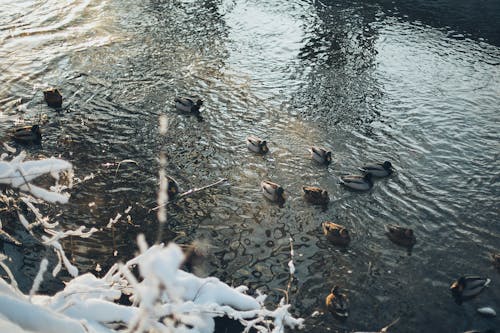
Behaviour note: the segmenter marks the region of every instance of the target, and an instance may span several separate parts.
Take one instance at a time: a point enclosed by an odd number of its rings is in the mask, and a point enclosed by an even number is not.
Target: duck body
[[[203,104],[203,100],[199,99],[194,100],[190,98],[176,97],[174,101],[176,109],[182,112],[194,114],[194,115],[199,116],[200,114],[200,109]]]
[[[246,139],[247,148],[251,151],[260,154],[266,154],[269,150],[267,146],[267,141],[260,138],[252,135],[253,136],[248,136]]]
[[[371,174],[372,176],[379,177],[384,177],[388,176],[392,174],[394,170],[393,169],[391,162],[387,161],[386,161],[382,163],[374,163],[365,165],[359,169],[366,174]]]
[[[303,194],[305,200],[310,203],[317,205],[327,205],[329,201],[329,199],[328,192],[318,187],[312,186],[303,186],[302,188],[304,193]]]
[[[351,239],[348,230],[344,226],[328,221],[322,223],[322,228],[325,235],[327,239],[335,245],[346,246],[349,244]]]
[[[372,174],[368,173],[363,176],[359,175],[351,175],[341,176],[340,179],[340,183],[349,188],[355,190],[361,191],[365,191],[370,190],[373,186]]]
[[[389,224],[385,226],[386,234],[390,240],[399,245],[407,247],[412,247],[416,242],[416,238],[412,229],[407,228],[396,225]]]
[[[460,304],[464,301],[471,299],[478,295],[487,286],[488,286],[491,280],[487,278],[476,276],[461,276],[450,285],[450,290],[456,302]]]
[[[317,162],[324,165],[328,165],[331,163],[332,159],[331,154],[332,156],[332,152],[327,150],[324,148],[320,147],[312,146],[309,150],[311,154],[311,158]]]
[[[174,200],[179,193],[179,186],[176,180],[169,176],[167,176],[167,187],[168,201],[170,201]]]
[[[63,100],[62,96],[60,92],[57,88],[51,88],[44,91],[43,92],[45,101],[49,107],[60,108],[62,105],[62,100]]]
[[[25,144],[29,144],[33,143],[36,144],[40,144],[41,142],[42,137],[41,132],[39,125],[33,125],[31,126],[25,126],[16,128],[13,130],[12,137],[16,142]]]
[[[263,195],[269,200],[275,202],[282,204],[286,199],[283,187],[282,187],[278,184],[266,180],[261,182],[261,187]]]
[[[348,300],[345,294],[341,293],[338,286],[334,286],[331,291],[329,295],[327,296],[325,301],[327,309],[335,316],[341,319],[346,319],[348,316]]]

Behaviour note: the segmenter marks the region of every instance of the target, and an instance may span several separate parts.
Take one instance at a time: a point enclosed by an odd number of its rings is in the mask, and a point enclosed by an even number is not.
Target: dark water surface
[[[161,238],[187,244],[195,240],[208,245],[207,258],[198,274],[213,275],[232,285],[245,284],[268,292],[270,302],[277,302],[289,282],[290,236],[294,240],[296,275],[289,294],[293,314],[306,318],[307,332],[337,332],[379,329],[400,316],[395,332],[453,332],[500,327],[499,318],[485,319],[475,313],[476,307],[491,306],[500,311],[500,277],[489,261],[489,252],[500,251],[499,201],[500,195],[500,37],[499,1],[240,1],[86,1],[18,2],[0,5],[0,131],[5,132],[16,123],[43,121],[43,146],[27,148],[30,156],[60,156],[74,163],[77,177],[95,176],[73,188],[69,205],[47,209],[65,229],[82,225],[103,227],[120,212],[124,217],[113,232],[105,228],[91,239],[67,241],[64,246],[82,272],[93,270],[98,263],[105,269],[117,260],[125,260],[134,254],[136,235],[145,232],[151,244],[159,233],[155,214],[159,152],[166,151],[169,172],[185,190],[227,177],[231,186],[215,187],[169,206],[168,221]],[[355,193],[339,187],[338,176],[355,171],[364,162],[390,159],[398,172],[389,178],[378,180],[369,193]],[[17,259],[12,264],[24,290],[29,290],[41,257],[52,252],[33,245],[19,250],[3,243],[4,252]],[[491,277],[491,287],[475,299],[460,306],[454,303],[448,289],[451,280],[466,272]],[[334,283],[346,289],[350,298],[350,317],[342,324],[324,310],[324,299]],[[196,94],[204,97],[206,109],[203,122],[174,112],[172,101],[177,94]],[[411,254],[390,242],[383,232],[387,222],[413,227],[418,241]],[[322,234],[320,223],[329,219],[350,228],[353,240],[345,251],[330,244]],[[258,187],[262,179],[271,179],[285,186],[289,199],[282,209],[264,200]],[[326,211],[306,204],[301,197],[301,185],[318,185],[328,189],[332,201]],[[41,89],[53,85],[61,88],[66,109],[58,114],[43,104]],[[306,148],[314,143],[332,149],[334,162],[327,169],[310,162]],[[271,153],[264,157],[254,155],[245,149],[245,136],[253,134],[268,138]],[[170,128],[166,138],[158,136],[158,116],[167,114]],[[43,284],[45,292],[55,292],[61,285],[55,281]],[[111,166],[105,165],[128,159],[138,162]],[[131,205],[130,223],[123,212]]]

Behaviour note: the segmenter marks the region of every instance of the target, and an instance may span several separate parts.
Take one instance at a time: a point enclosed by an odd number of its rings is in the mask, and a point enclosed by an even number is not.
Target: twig
[[[22,243],[19,241],[17,239],[6,232],[4,230],[0,229],[0,238],[4,241],[11,243],[18,246],[22,246]]]
[[[119,162],[118,161],[117,167],[115,171],[115,176],[114,176],[116,179],[117,173],[122,163],[136,163],[134,164],[139,165],[139,163],[134,160],[128,159],[124,159],[126,160],[123,160]]]
[[[290,242],[290,252],[291,258],[289,262],[290,271],[290,275],[289,280],[287,285],[287,289],[285,294],[286,296],[286,303],[289,304],[289,300],[288,297],[291,287],[291,285],[293,280],[294,274],[295,267],[294,269],[293,262],[294,253],[293,246],[293,240],[290,236],[289,240]]]
[[[229,180],[226,178],[222,178],[215,182],[202,187],[198,188],[191,189],[178,195],[178,196],[176,200],[178,200],[182,198],[207,189],[218,185]],[[170,201],[166,203],[153,208],[149,211],[155,211],[164,206],[168,204]]]
[[[185,196],[191,195],[195,193],[218,185],[228,180],[227,178],[221,178],[221,179],[215,182],[205,186],[198,188],[191,189],[187,191],[182,193],[179,195],[179,199],[184,197]]]
[[[380,333],[386,333],[389,328],[397,323],[400,319],[401,318],[398,318],[386,326],[381,329]]]

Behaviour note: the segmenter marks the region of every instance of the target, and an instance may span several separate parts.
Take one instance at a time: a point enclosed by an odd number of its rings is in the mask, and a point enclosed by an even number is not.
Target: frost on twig
[[[214,331],[214,318],[226,316],[242,323],[246,332],[254,329],[259,332],[275,333],[284,332],[285,327],[302,327],[303,320],[295,318],[289,313],[290,304],[285,304],[284,298],[275,310],[269,310],[262,305],[265,296],[258,294],[255,298],[246,294],[246,286],[233,288],[214,277],[201,278],[180,269],[184,256],[180,247],[172,243],[167,246],[162,244],[148,247],[143,237],[139,237],[139,246],[141,253],[124,264],[115,264],[101,279],[89,273],[79,276],[67,283],[65,289],[52,296],[32,296],[31,301],[13,290],[4,280],[0,279],[0,291],[5,290],[9,292],[0,293],[0,318],[4,317],[10,324],[39,332],[178,332],[209,333]],[[127,305],[116,303],[124,294],[132,301],[132,305]]]
[[[239,321],[247,332],[254,330],[261,333],[281,333],[288,327],[302,327],[303,319],[293,317],[289,311],[290,305],[283,299],[274,311],[264,306],[265,295],[259,293],[255,296],[248,295],[246,286],[232,287],[214,277],[201,278],[180,269],[185,257],[180,247],[173,243],[168,245],[158,244],[149,247],[142,235],[138,239],[140,253],[134,258],[123,264],[116,262],[101,279],[90,273],[78,276],[78,269],[67,258],[59,240],[69,236],[90,237],[97,229],[86,230],[83,226],[75,230],[65,231],[56,231],[57,222],[52,223],[36,208],[37,199],[28,195],[21,200],[36,218],[32,223],[18,210],[19,220],[26,230],[43,244],[54,249],[59,260],[52,272],[54,277],[64,265],[73,278],[68,282],[63,290],[52,296],[36,294],[48,265],[47,259],[43,259],[29,295],[20,293],[15,278],[2,260],[6,257],[0,257],[0,265],[8,275],[8,282],[0,275],[0,329],[12,332],[79,332],[84,333],[129,332],[167,332],[212,333],[215,327],[214,318],[226,317]],[[0,182],[50,202],[66,202],[68,196],[58,192],[62,187],[54,186],[49,191],[28,183],[44,173],[49,173],[54,177],[60,171],[71,169],[69,162],[55,159],[23,162],[25,156],[21,154],[8,163],[0,159]],[[223,179],[215,183],[189,191],[185,195],[222,183]],[[292,259],[289,270],[293,276],[293,248],[291,244]],[[110,227],[119,220],[118,216],[110,221]],[[119,302],[127,298],[130,302]]]
[[[14,188],[17,188],[22,191],[30,193],[36,197],[42,199],[47,202],[54,202],[67,203],[70,195],[58,192],[56,188],[48,190],[30,183],[33,180],[45,174],[49,174],[54,177],[61,172],[71,170],[73,166],[69,162],[59,159],[53,158],[31,161],[24,161],[26,154],[24,151],[9,161],[0,160],[0,184],[6,184]]]
[[[53,271],[54,276],[59,272],[63,264],[72,276],[78,276],[78,269],[72,264],[66,256],[59,241],[64,238],[70,236],[88,237],[98,230],[93,228],[86,232],[83,226],[73,231],[60,232],[54,229],[58,226],[58,222],[50,222],[50,219],[42,214],[36,204],[45,202],[54,203],[66,203],[69,198],[69,194],[61,192],[71,186],[72,182],[72,166],[69,162],[59,159],[53,158],[49,158],[33,161],[25,161],[26,156],[26,152],[22,152],[9,161],[4,160],[5,155],[0,162],[0,183],[20,190],[17,202],[23,202],[27,211],[32,213],[36,219],[30,222],[26,216],[28,215],[22,213],[20,208],[14,202],[13,207],[17,213],[18,220],[30,235],[43,244],[52,247],[56,253],[59,261]],[[48,189],[40,187],[30,182],[45,174],[49,174],[57,182]],[[20,246],[23,245],[13,237],[3,231],[0,224],[0,235],[8,241]],[[59,180],[61,172],[65,172],[70,175],[69,184],[64,186],[59,184]],[[9,197],[3,198],[2,203],[6,205],[10,204]]]

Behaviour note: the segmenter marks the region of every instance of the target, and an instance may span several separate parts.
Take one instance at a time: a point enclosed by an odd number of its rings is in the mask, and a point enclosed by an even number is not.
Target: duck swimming
[[[328,204],[329,200],[328,192],[318,187],[312,186],[303,186],[302,189],[304,193],[303,195],[305,200],[310,203],[318,205],[324,205]]]
[[[200,109],[204,102],[200,99],[196,99],[196,102],[189,98],[177,97],[176,97],[174,101],[175,101],[175,105],[176,109],[182,112],[185,112],[190,113],[196,116],[200,116]]]
[[[392,174],[394,170],[391,163],[392,162],[386,161],[382,163],[375,163],[364,165],[363,167],[359,168],[362,172],[373,175],[371,176],[379,177],[383,177],[388,176]]]
[[[346,319],[348,316],[348,300],[346,295],[340,292],[338,286],[334,286],[331,291],[331,293],[327,296],[325,301],[327,309],[334,315],[341,319]]]
[[[278,184],[266,180],[261,182],[261,187],[263,195],[269,200],[275,202],[282,204],[285,201],[286,197],[284,193],[284,189]]]
[[[261,154],[266,154],[269,150],[267,146],[267,141],[263,140],[258,137],[251,135],[246,138],[247,147],[250,151]]]
[[[41,142],[42,137],[41,132],[39,125],[33,125],[31,126],[25,126],[16,128],[13,130],[12,137],[16,142],[25,144],[29,144],[33,143],[36,144],[40,144]]]
[[[363,176],[357,175],[351,175],[341,176],[340,179],[340,183],[349,188],[356,190],[362,191],[366,191],[372,188],[373,186],[372,176],[369,172]]]
[[[490,279],[477,276],[461,276],[450,285],[450,290],[457,303],[460,304],[464,301],[471,299],[478,295],[487,286],[488,286],[491,281]]]
[[[179,186],[176,180],[169,176],[167,176],[167,187],[168,201],[171,201],[175,199],[179,192]]]
[[[311,154],[311,158],[317,162],[321,164],[328,165],[331,163],[332,159],[331,154],[332,156],[332,152],[325,149],[321,147],[312,146],[309,150]]]
[[[57,88],[51,88],[44,91],[43,92],[45,101],[49,107],[60,108],[62,105],[62,96],[60,92]]]
[[[329,221],[322,222],[322,228],[325,235],[327,239],[335,245],[346,246],[350,243],[350,235],[347,229],[343,226]]]
[[[385,226],[386,234],[390,240],[399,245],[407,247],[412,247],[416,242],[416,238],[412,229],[407,228],[396,225],[389,224]]]

